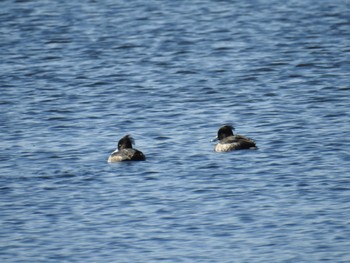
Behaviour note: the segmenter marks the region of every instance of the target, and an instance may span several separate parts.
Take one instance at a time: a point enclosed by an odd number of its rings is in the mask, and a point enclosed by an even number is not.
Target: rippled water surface
[[[0,169],[0,262],[294,262],[350,262],[350,138],[350,2],[346,0],[318,1],[263,1],[154,1],[133,0],[125,1],[16,1],[5,0],[0,3],[0,90],[0,134],[1,138]],[[256,140],[259,150],[215,153],[212,140],[221,124],[232,123],[238,132]],[[118,139],[129,133],[135,138],[137,148],[143,151],[148,158],[145,162],[107,164],[108,155],[115,149]]]

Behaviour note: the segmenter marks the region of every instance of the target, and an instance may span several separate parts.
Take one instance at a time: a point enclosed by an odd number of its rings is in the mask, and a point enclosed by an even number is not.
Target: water
[[[350,58],[350,2],[345,0],[319,1],[150,1],[5,1],[0,2],[0,53],[1,117],[0,190],[0,258],[3,262],[350,262],[350,156],[349,152]],[[256,140],[259,150],[215,154],[211,141],[219,127],[226,122],[235,125],[237,133],[246,135]],[[108,155],[115,149],[118,140],[126,134],[133,134],[137,147],[147,155],[147,162],[107,164]]]

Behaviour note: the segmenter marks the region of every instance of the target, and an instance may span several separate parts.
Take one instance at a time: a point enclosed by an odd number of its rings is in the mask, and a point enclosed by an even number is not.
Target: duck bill
[[[218,141],[218,137],[217,136],[210,141],[213,142]]]

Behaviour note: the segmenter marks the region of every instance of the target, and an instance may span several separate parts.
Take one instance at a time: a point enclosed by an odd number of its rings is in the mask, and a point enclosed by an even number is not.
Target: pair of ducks
[[[219,143],[216,144],[215,149],[216,152],[226,152],[234,150],[249,149],[256,149],[256,143],[251,139],[241,135],[234,135],[233,133],[234,127],[229,125],[225,125],[218,130],[217,137],[213,141],[219,140]],[[108,158],[108,162],[134,161],[142,161],[146,159],[145,155],[140,151],[131,147],[134,143],[134,139],[129,135],[127,135],[118,141],[118,149],[113,152]]]

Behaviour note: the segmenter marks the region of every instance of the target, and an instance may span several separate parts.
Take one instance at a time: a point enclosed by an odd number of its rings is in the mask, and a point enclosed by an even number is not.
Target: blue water
[[[23,1],[5,0],[0,2],[0,137],[0,262],[333,262],[350,262],[350,3],[346,0],[319,1],[313,0],[190,1],[156,0],[100,1]],[[234,124],[237,133],[256,139],[259,150],[216,153],[212,141],[219,127],[227,123]],[[107,158],[124,134],[131,134],[135,139],[137,148],[146,154],[147,162],[107,164]]]

